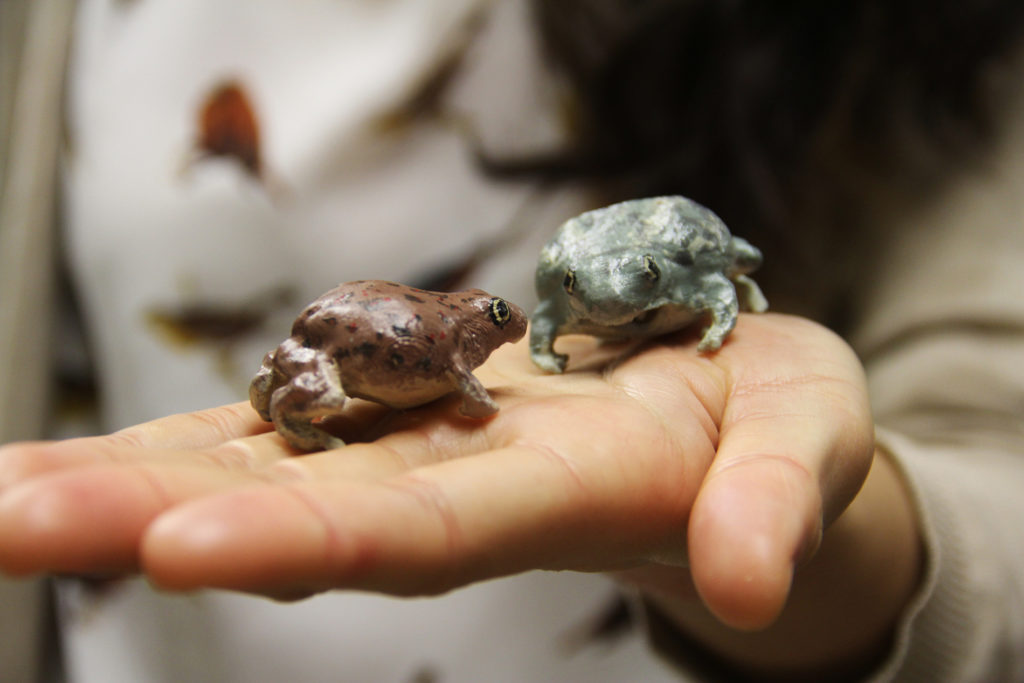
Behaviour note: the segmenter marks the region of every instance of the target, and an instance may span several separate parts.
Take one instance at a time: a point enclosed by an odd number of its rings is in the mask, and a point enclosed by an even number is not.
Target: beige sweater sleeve
[[[899,217],[898,223],[885,228],[891,235],[872,270],[871,285],[863,298],[864,323],[852,340],[867,369],[880,446],[899,463],[915,495],[924,530],[927,553],[926,577],[917,599],[904,616],[892,654],[878,677],[882,680],[931,681],[1024,680],[1024,346],[1024,125],[1010,132],[999,157],[979,172],[968,174],[937,203]]]

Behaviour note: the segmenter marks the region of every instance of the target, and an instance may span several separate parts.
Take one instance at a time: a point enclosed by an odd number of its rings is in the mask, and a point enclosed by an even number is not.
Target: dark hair
[[[876,187],[927,189],[984,147],[994,129],[993,107],[998,103],[998,65],[1011,54],[1024,33],[1024,3],[1019,0],[864,0],[857,2],[723,0],[534,0],[533,9],[547,58],[570,82],[576,98],[576,145],[554,158],[519,161],[485,160],[494,173],[542,172],[608,181],[611,199],[673,193],[688,195],[714,209],[736,233],[752,237],[776,263],[802,270],[822,261],[822,250],[841,249],[845,230]]]
[[[1017,43],[1024,27],[1024,4],[1016,0],[871,0],[843,3],[713,0],[539,0],[533,4],[547,53],[573,84],[579,99],[579,146],[572,155],[577,170],[617,178],[634,194],[681,192],[721,207],[740,202],[756,208],[754,213],[769,224],[792,220],[808,181],[841,156],[843,163],[867,170],[915,175],[934,171],[931,154],[964,154],[985,138],[990,129],[986,77],[991,66]]]

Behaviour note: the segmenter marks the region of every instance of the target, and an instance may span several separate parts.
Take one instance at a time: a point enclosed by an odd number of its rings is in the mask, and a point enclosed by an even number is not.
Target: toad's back
[[[324,294],[305,309],[296,320],[292,330],[292,337],[301,340],[303,346],[315,348],[336,360],[346,394],[385,401],[393,405],[418,401],[421,394],[438,392],[452,384],[448,375],[461,352],[462,330],[468,318],[478,315],[478,295],[471,291],[452,294],[433,292],[385,281],[357,281],[344,284]]]

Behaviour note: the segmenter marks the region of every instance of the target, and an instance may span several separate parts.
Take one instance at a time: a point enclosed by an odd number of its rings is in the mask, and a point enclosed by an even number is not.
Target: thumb
[[[735,628],[750,630],[767,627],[776,619],[785,604],[796,562],[816,549],[822,533],[822,511],[820,491],[815,476],[795,459],[766,453],[730,458],[728,465],[710,473],[694,505],[689,526],[689,550],[693,580],[700,596],[712,613],[724,623]]]
[[[788,363],[789,374],[776,365],[768,378],[753,372],[732,387],[726,405],[717,452],[694,503],[688,529],[688,548],[694,584],[706,605],[724,624],[743,629],[764,629],[776,619],[785,604],[796,564],[816,552],[824,528],[842,512],[858,491],[867,474],[874,450],[872,419],[859,363],[847,352],[845,362],[823,364],[809,354],[798,363]]]

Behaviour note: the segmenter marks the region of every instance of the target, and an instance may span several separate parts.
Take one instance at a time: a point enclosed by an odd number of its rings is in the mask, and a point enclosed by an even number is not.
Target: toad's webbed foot
[[[298,419],[279,415],[273,420],[276,431],[291,445],[300,450],[306,451],[327,450],[344,447],[346,443],[341,439],[319,428],[310,419]]]
[[[559,374],[564,372],[568,362],[568,356],[564,354],[559,354],[552,351],[540,350],[536,350],[531,347],[531,358],[534,364],[543,370],[550,373]]]

